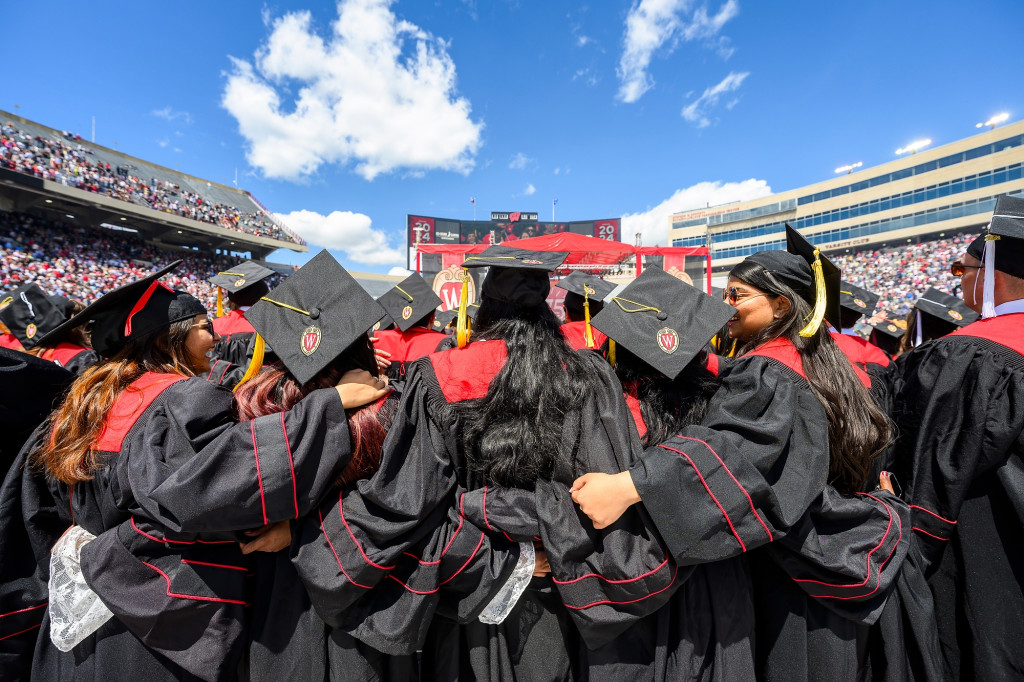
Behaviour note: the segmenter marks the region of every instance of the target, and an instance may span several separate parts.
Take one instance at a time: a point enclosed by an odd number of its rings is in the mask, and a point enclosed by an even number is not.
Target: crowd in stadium
[[[283,240],[296,241],[284,232],[261,211],[254,213],[243,213],[238,207],[212,202],[169,181],[151,178],[147,181],[135,175],[136,168],[130,165],[111,167],[110,163],[90,159],[91,149],[74,142],[74,136],[65,133],[63,140],[31,135],[20,130],[9,121],[0,128],[0,167],[56,182],[198,221],[245,233]]]
[[[47,292],[89,303],[107,291],[138,278],[151,271],[154,265],[160,266],[182,257],[185,261],[168,280],[175,288],[184,289],[199,299],[212,311],[215,305],[214,288],[205,280],[213,273],[224,270],[234,261],[228,258],[197,253],[189,255],[157,248],[128,232],[76,226],[65,223],[48,221],[28,214],[0,212],[0,290],[9,291],[26,282],[36,282]]]
[[[884,311],[890,319],[904,317],[913,306],[916,299],[931,286],[952,294],[959,280],[948,272],[950,264],[962,255],[966,247],[978,235],[972,234],[963,234],[953,237],[879,250],[866,250],[840,256],[829,256],[841,270],[843,279],[877,294],[881,297],[876,313]]]

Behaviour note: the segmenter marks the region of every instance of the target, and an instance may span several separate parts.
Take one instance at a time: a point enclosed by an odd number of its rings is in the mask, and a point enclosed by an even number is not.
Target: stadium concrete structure
[[[249,192],[166,168],[77,137],[70,138],[62,132],[5,111],[0,111],[0,122],[10,122],[26,134],[48,138],[85,149],[90,161],[126,169],[134,176],[174,183],[184,190],[197,194],[209,202],[233,207],[247,214],[263,214],[267,220],[293,239],[279,239],[232,230],[216,225],[153,209],[146,205],[122,200],[0,167],[0,210],[33,213],[52,219],[95,227],[105,225],[136,232],[145,240],[166,249],[194,249],[206,252],[249,257],[259,261],[280,247],[300,252],[309,251],[304,242],[276,219]]]
[[[991,218],[996,195],[1024,193],[1024,120],[876,166],[814,184],[757,199],[675,214],[670,218],[669,243],[673,246],[710,246],[714,272],[726,271],[747,256],[760,250],[785,249],[785,224],[790,224],[825,252],[846,252],[882,248],[944,237],[966,232],[980,232]]]

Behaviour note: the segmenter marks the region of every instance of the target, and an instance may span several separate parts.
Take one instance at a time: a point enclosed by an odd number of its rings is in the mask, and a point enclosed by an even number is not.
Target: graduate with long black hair
[[[907,541],[900,531],[908,515],[896,498],[876,494],[863,498],[855,495],[867,484],[871,460],[888,442],[888,420],[873,404],[866,388],[867,381],[837,348],[823,325],[826,290],[815,264],[788,252],[759,252],[732,270],[725,296],[737,309],[729,324],[730,335],[741,343],[736,360],[720,360],[719,386],[703,420],[648,451],[629,471],[612,477],[588,474],[575,483],[573,497],[600,528],[616,521],[620,511],[641,500],[680,565],[711,562],[745,554],[751,566],[757,638],[755,665],[758,675],[765,678],[809,679],[821,675],[857,676],[865,674],[868,625],[878,617],[907,550]],[[656,306],[633,306],[641,320]],[[828,550],[835,542],[843,546],[842,553]]]
[[[472,341],[466,337],[466,309],[460,311],[456,348],[429,356],[411,365],[398,418],[388,435],[378,474],[345,492],[331,508],[324,508],[321,526],[297,539],[301,546],[297,560],[311,566],[317,553],[334,569],[302,577],[321,603],[354,590],[368,590],[369,599],[382,587],[404,591],[409,604],[386,631],[355,627],[352,634],[384,651],[385,646],[423,647],[424,675],[440,678],[574,679],[580,675],[579,646],[605,646],[632,623],[666,603],[677,574],[661,543],[645,529],[642,510],[631,511],[616,528],[601,532],[582,524],[568,494],[568,484],[585,470],[623,471],[640,449],[618,383],[609,366],[595,353],[576,353],[563,340],[557,319],[545,303],[550,276],[567,254],[537,253],[498,245],[466,261],[465,267],[489,266]],[[429,543],[427,555],[411,549],[449,521],[453,508],[459,523],[454,534]],[[488,563],[447,561],[451,554],[471,556],[490,537],[492,558]],[[513,507],[499,503],[507,492],[524,493],[530,504]],[[538,541],[550,558],[551,577],[539,577],[545,559],[533,544]],[[490,502],[519,518],[489,516]],[[338,619],[350,604],[338,599]],[[404,580],[415,568],[417,582]],[[504,558],[498,551],[505,540]]]

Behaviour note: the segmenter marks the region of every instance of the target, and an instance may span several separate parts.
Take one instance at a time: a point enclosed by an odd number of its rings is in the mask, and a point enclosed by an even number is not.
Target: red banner
[[[409,245],[414,246],[422,243],[427,244],[435,242],[434,219],[429,217],[409,216],[408,222],[409,230]]]
[[[620,223],[619,219],[595,220],[594,235],[595,237],[611,241],[619,241],[620,229]]]

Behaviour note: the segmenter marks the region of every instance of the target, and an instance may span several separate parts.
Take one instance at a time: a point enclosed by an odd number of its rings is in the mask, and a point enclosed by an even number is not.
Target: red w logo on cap
[[[321,340],[321,332],[318,327],[312,326],[306,328],[303,333],[301,339],[301,349],[302,353],[308,356],[315,352],[318,347]]]
[[[677,350],[679,339],[678,333],[674,330],[670,328],[663,328],[658,333],[658,343],[661,349],[666,353],[671,354]]]

